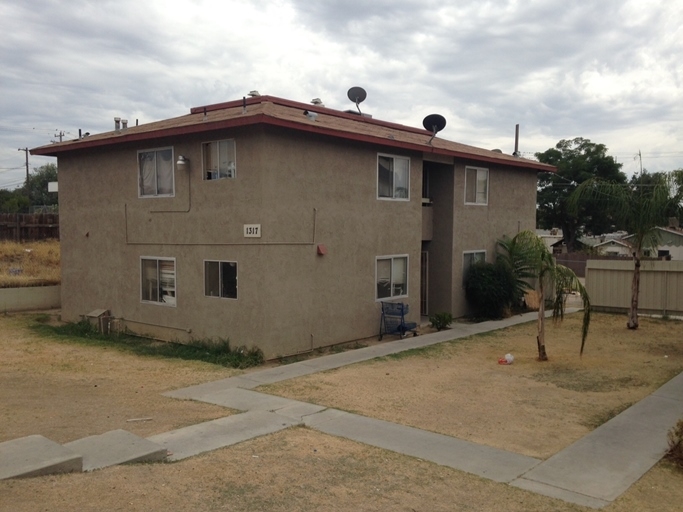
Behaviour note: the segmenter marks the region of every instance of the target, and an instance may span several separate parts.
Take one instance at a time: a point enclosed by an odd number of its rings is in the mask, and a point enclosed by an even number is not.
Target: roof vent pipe
[[[115,126],[115,130],[116,132],[120,131],[120,126],[121,118],[119,117],[115,117],[114,120]]]
[[[515,148],[513,154],[513,156],[518,157],[520,156],[518,148],[519,140],[519,124],[516,124],[515,131]]]
[[[128,120],[126,119],[122,119],[121,122],[122,127],[121,125],[122,130],[126,130],[128,126]]]
[[[316,106],[323,107],[324,107],[324,104],[320,98],[315,98],[311,100],[310,103]]]

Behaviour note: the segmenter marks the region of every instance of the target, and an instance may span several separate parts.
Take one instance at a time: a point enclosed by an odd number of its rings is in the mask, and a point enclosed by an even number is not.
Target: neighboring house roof
[[[631,249],[632,247],[630,243],[624,240],[616,239],[608,239],[603,242],[593,245],[594,248],[599,248],[613,246],[618,245],[626,248]]]
[[[679,228],[668,228],[658,227],[656,228],[659,232],[660,239],[659,242],[659,246],[683,246],[683,229]],[[633,237],[635,235],[629,235],[623,238],[627,240]]]
[[[30,154],[37,155],[55,156],[82,149],[97,148],[170,136],[181,136],[243,126],[264,124],[386,146],[469,159],[481,162],[494,163],[536,171],[554,172],[557,168],[539,162],[446,140],[436,137],[432,140],[432,133],[426,130],[378,120],[354,113],[348,113],[325,107],[296,102],[271,96],[259,96],[235,101],[192,108],[187,115],[89,136],[75,140],[52,144],[32,149]],[[304,111],[318,115],[314,116],[305,116]]]

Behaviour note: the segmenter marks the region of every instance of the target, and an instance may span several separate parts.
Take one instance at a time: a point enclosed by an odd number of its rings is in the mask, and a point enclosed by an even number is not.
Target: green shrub
[[[466,277],[465,284],[466,297],[476,316],[484,318],[494,319],[503,317],[509,311],[515,299],[515,277],[509,267],[500,263],[477,262],[471,266]]]
[[[430,323],[431,326],[439,331],[449,328],[453,320],[453,317],[451,313],[443,312],[439,312],[429,317]]]
[[[669,448],[667,452],[666,457],[683,469],[683,418],[677,422],[677,424],[668,433],[668,440]]]

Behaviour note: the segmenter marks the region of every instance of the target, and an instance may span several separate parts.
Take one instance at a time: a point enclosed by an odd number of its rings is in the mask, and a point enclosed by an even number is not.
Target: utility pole
[[[25,151],[25,157],[26,179],[26,193],[28,200],[29,213],[30,213],[31,201],[30,195],[29,178],[29,148],[18,148],[18,151]]]

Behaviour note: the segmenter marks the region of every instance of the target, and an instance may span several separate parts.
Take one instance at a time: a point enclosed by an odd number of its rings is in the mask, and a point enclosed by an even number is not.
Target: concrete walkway
[[[623,412],[588,435],[545,461],[410,427],[323,407],[255,392],[253,388],[408,350],[536,320],[536,312],[503,320],[471,324],[456,324],[449,330],[417,337],[410,337],[374,346],[313,359],[164,393],[170,397],[202,401],[242,411],[259,412],[264,415],[264,422],[277,423],[276,416],[299,422],[320,431],[426,460],[559,499],[594,508],[601,508],[612,502],[661,459],[667,448],[667,433],[683,415],[683,372],[650,396]],[[571,308],[567,313],[579,311]]]
[[[435,433],[320,406],[256,392],[256,387],[384,356],[535,320],[536,314],[530,313],[503,320],[473,324],[456,324],[449,330],[417,337],[410,337],[369,347],[303,361],[164,393],[169,397],[202,401],[242,411],[238,414],[149,437],[147,449],[158,458],[158,446],[168,450],[169,460],[178,460],[298,425],[304,425],[322,432],[401,453],[570,502],[599,509],[612,502],[661,459],[667,448],[666,432],[683,416],[683,372],[651,395],[560,452],[545,461]],[[6,443],[5,451],[16,455],[19,446],[27,446],[23,439]],[[84,466],[91,468],[116,463],[110,455],[106,464],[92,460]],[[120,432],[115,437],[103,435],[98,441],[125,435]],[[3,475],[3,457],[0,456],[0,475]],[[75,449],[86,443],[69,443]],[[24,468],[24,475],[29,474],[31,468]]]

